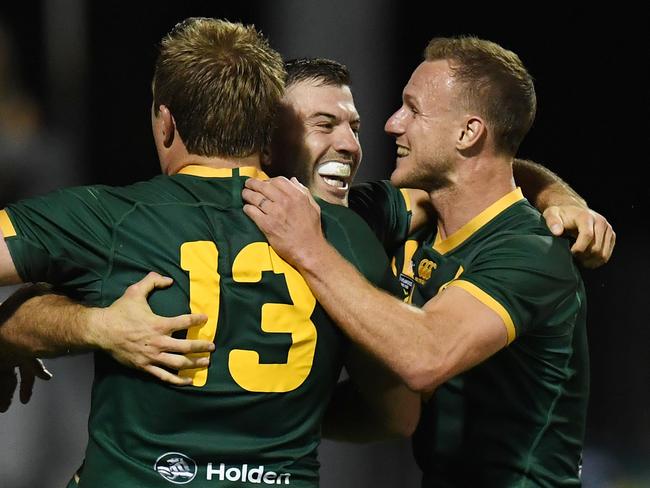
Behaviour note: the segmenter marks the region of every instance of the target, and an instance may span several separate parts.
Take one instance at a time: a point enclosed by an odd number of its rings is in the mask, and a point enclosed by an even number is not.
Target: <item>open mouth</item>
[[[404,146],[398,145],[397,146],[397,157],[400,158],[408,156],[410,153],[410,149]]]
[[[327,161],[318,166],[317,171],[327,185],[339,191],[347,191],[349,188],[350,179],[352,171],[351,163],[347,163],[338,161]]]

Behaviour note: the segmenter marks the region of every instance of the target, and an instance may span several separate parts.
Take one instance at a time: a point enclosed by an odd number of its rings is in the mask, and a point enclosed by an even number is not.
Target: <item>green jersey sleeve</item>
[[[372,230],[387,252],[390,255],[407,240],[411,218],[411,206],[407,193],[392,186],[389,181],[371,182],[353,186],[349,194],[349,207],[363,219]]]
[[[45,196],[23,200],[8,206],[3,212],[13,228],[13,235],[5,236],[6,242],[17,270],[22,279],[27,282],[44,281],[57,285],[65,285],[85,291],[90,291],[87,287],[99,287],[99,281],[106,268],[111,247],[112,225],[113,218],[105,209],[102,204],[98,187],[79,187],[57,191]]]
[[[508,343],[512,342],[516,337],[536,330],[543,324],[551,326],[555,323],[562,323],[573,314],[579,311],[567,305],[579,303],[574,299],[579,288],[580,280],[571,258],[567,243],[564,239],[538,235],[509,235],[497,240],[484,248],[471,260],[467,269],[455,280],[447,285],[452,286],[459,286],[470,293],[501,316],[506,326],[508,334]]]
[[[320,202],[322,211],[322,223],[325,236],[341,255],[354,265],[370,282],[396,296],[401,296],[401,290],[397,281],[390,270],[387,255],[368,225],[358,216],[347,208],[322,202]]]

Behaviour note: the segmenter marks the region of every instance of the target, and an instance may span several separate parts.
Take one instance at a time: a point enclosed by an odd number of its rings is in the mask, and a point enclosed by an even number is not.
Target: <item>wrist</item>
[[[299,256],[296,256],[296,265],[299,270],[304,273],[318,274],[323,272],[327,267],[332,254],[335,252],[329,243],[322,237],[318,240],[302,247],[303,250]]]
[[[80,328],[83,332],[81,337],[82,341],[81,347],[88,347],[102,349],[106,349],[105,341],[107,336],[105,332],[106,320],[106,309],[95,307],[83,307],[78,313],[78,319]]]

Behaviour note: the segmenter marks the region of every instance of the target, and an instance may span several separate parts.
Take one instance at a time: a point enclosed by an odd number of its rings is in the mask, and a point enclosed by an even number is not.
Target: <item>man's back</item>
[[[41,200],[30,200],[7,208],[18,235],[7,242],[23,279],[48,279],[90,304],[106,305],[118,298],[129,285],[151,270],[174,278],[174,287],[153,293],[150,302],[155,313],[171,316],[191,311],[205,313],[210,318],[204,326],[189,330],[188,336],[214,340],[216,347],[209,369],[182,372],[193,379],[193,386],[181,388],[167,386],[123,367],[104,354],[97,354],[88,451],[79,486],[168,486],[168,481],[192,482],[192,486],[212,486],[216,481],[257,484],[275,483],[314,487],[317,483],[316,449],[320,436],[320,422],[327,401],[339,375],[347,344],[317,303],[301,276],[277,256],[251,221],[242,212],[241,191],[245,176],[259,176],[252,167],[238,170],[212,170],[200,167],[187,167],[178,176],[160,177],[125,188],[92,187],[67,190]],[[332,242],[376,282],[383,278],[385,267],[377,266],[378,256],[364,247],[364,259],[347,242],[366,240],[360,235],[352,236],[332,219],[325,218],[325,230]],[[323,213],[347,211],[326,208]],[[51,202],[58,206],[48,211]]]

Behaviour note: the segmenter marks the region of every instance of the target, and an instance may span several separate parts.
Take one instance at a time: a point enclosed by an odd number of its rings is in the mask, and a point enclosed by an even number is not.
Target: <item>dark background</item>
[[[256,24],[285,57],[322,56],[345,62],[352,71],[354,97],[363,120],[362,137],[365,158],[357,181],[387,177],[394,162],[394,142],[382,133],[385,120],[399,104],[401,93],[429,38],[440,35],[473,34],[492,40],[518,53],[536,80],[539,107],[536,121],[519,154],[553,169],[613,224],[618,244],[611,262],[602,269],[582,271],[588,289],[592,387],[584,469],[585,487],[646,486],[650,483],[650,338],[645,308],[650,259],[646,250],[649,241],[648,192],[643,174],[648,162],[648,92],[645,85],[649,53],[641,38],[641,14],[618,4],[607,10],[527,5],[526,10],[450,7],[384,0],[237,2],[92,2],[78,0],[24,1],[0,5],[0,23],[13,39],[14,61],[0,73],[0,81],[10,73],[12,82],[0,87],[0,106],[15,86],[40,107],[45,143],[26,149],[39,164],[23,167],[33,184],[23,195],[42,191],[40,183],[55,186],[63,174],[67,184],[101,183],[119,185],[151,177],[159,172],[150,126],[150,84],[157,42],[175,23],[189,16],[210,16]],[[0,421],[0,485],[14,488],[59,486],[82,456],[90,367],[88,357],[48,361],[56,376],[50,384],[39,384],[32,405],[16,405]],[[405,442],[361,447],[326,443],[322,453],[324,487],[371,486],[417,486],[417,476]],[[6,140],[0,137],[0,192],[4,176],[2,154]]]

